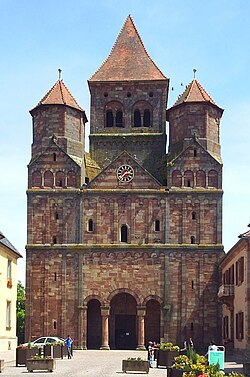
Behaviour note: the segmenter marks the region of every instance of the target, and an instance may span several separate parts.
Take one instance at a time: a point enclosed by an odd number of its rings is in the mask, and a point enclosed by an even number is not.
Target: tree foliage
[[[17,287],[17,295],[16,308],[17,328],[17,335],[19,344],[24,342],[24,336],[25,316],[25,289],[21,282],[19,281],[18,280]]]

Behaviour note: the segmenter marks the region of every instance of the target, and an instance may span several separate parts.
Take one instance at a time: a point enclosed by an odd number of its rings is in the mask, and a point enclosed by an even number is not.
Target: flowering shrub
[[[180,347],[176,345],[175,345],[171,342],[161,342],[160,345],[160,350],[167,351],[167,350],[171,351],[175,351],[179,352],[180,351]]]

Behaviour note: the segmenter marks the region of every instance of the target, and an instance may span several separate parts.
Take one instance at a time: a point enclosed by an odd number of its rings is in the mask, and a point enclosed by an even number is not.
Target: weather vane
[[[59,67],[58,71],[59,75],[59,80],[61,80],[61,75],[62,71]]]
[[[195,78],[195,74],[196,76],[197,69],[194,68],[193,70],[194,76],[194,80]]]

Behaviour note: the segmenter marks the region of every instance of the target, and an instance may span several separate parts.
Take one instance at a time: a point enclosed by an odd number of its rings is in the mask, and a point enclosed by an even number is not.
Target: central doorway
[[[115,315],[115,348],[118,349],[135,349],[136,347],[136,316],[134,315]]]
[[[137,319],[136,302],[133,296],[127,293],[119,293],[111,299],[110,322],[110,345],[111,349],[136,349],[137,345]]]

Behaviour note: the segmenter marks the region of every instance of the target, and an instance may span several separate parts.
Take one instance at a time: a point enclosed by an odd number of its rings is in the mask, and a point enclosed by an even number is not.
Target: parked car
[[[46,336],[48,337],[41,337],[31,342],[29,342],[22,345],[27,346],[30,344],[32,346],[38,346],[36,347],[41,348],[47,343],[55,343],[59,342],[64,343],[64,339],[57,337],[50,336],[52,337]]]

